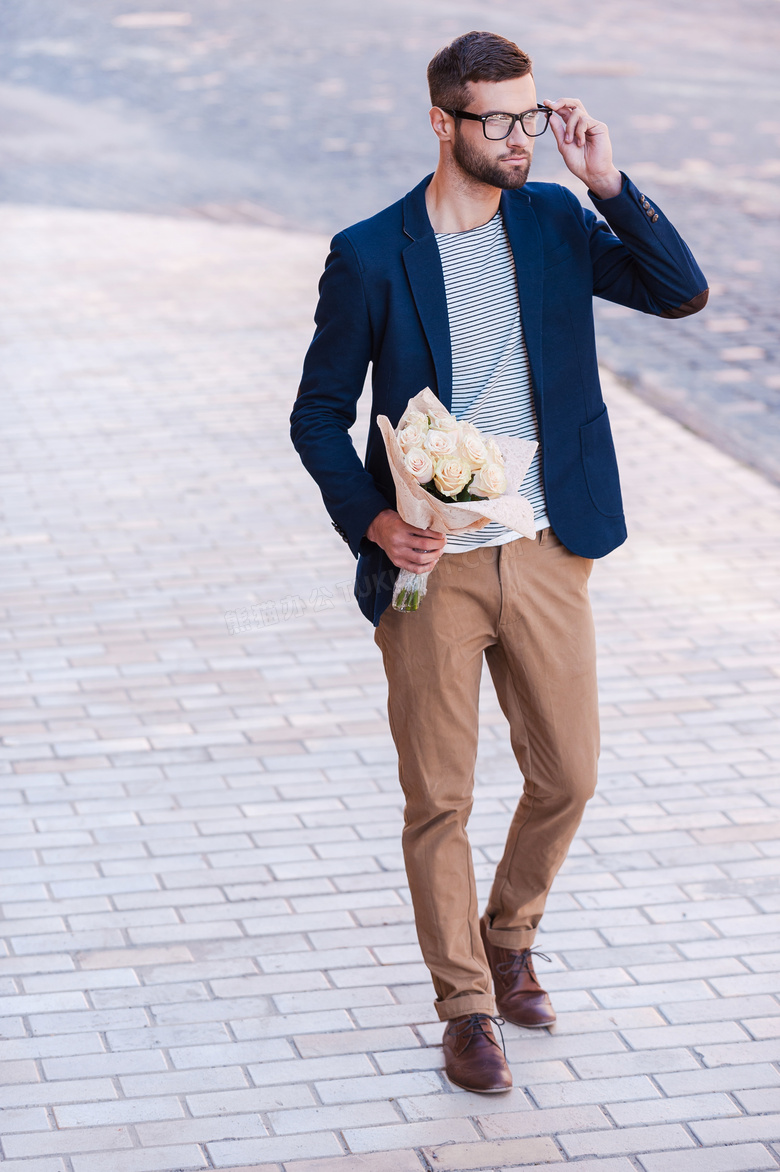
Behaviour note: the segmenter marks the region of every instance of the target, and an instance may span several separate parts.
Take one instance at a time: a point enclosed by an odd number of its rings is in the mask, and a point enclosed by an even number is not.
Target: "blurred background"
[[[777,368],[780,100],[777,69],[780,16],[779,0],[656,0],[642,5],[623,0],[543,5],[506,0],[391,0],[194,0],[180,5],[119,0],[4,0],[0,97],[0,201],[130,211],[287,227],[328,234],[389,204],[435,167],[436,152],[427,117],[426,63],[441,44],[469,28],[488,28],[514,39],[533,56],[539,97],[577,96],[612,129],[616,161],[681,230],[711,282],[712,296],[706,313],[678,322],[656,321],[607,304],[596,307],[602,359],[636,391],[723,448],[780,481],[780,375]],[[551,134],[538,142],[532,178],[568,183],[586,203],[586,194],[560,164]]]

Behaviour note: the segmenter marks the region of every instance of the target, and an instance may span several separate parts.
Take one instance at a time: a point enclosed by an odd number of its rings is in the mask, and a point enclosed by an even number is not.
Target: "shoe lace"
[[[450,1028],[453,1034],[458,1038],[476,1032],[480,1032],[495,1044],[495,1039],[488,1034],[484,1027],[484,1021],[489,1020],[497,1027],[501,1040],[501,1046],[506,1060],[506,1051],[503,1033],[501,1028],[505,1022],[504,1018],[483,1013],[473,1013],[459,1022],[453,1022]]]
[[[532,957],[536,957],[550,963],[552,958],[539,950],[530,948],[514,954],[509,961],[501,962],[496,965],[496,972],[503,977],[507,976],[516,977],[525,970],[535,977],[532,965]]]

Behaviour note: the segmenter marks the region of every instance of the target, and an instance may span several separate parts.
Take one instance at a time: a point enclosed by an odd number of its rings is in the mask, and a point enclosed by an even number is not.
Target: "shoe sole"
[[[550,1020],[530,1023],[520,1021],[512,1017],[507,1013],[503,1012],[500,1005],[497,1005],[497,1012],[504,1020],[521,1028],[532,1029],[536,1029],[547,1028],[557,1023],[557,1017],[553,1016]]]
[[[444,1074],[452,1084],[464,1090],[472,1093],[485,1094],[500,1094],[507,1093],[513,1089],[513,1086],[492,1088],[488,1089],[469,1086],[458,1082],[448,1074],[445,1069]]]
[[[518,1021],[512,1019],[503,1014],[501,1014],[505,1021],[525,1029],[535,1029],[548,1028],[556,1024],[557,1019],[553,1019],[548,1022],[529,1023],[525,1023]]]

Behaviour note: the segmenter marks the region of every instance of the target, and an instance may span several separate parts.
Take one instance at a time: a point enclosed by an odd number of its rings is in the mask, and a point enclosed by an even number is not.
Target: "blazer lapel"
[[[435,391],[442,404],[450,410],[452,397],[452,355],[445,286],[439,251],[425,205],[425,191],[432,176],[428,176],[405,197],[403,206],[404,232],[412,241],[403,251],[403,259],[415,304],[433,359],[437,384]]]
[[[522,324],[537,399],[541,398],[543,386],[542,353],[543,257],[542,239],[536,216],[528,200],[527,194],[522,192],[511,194],[505,190],[501,198],[501,209],[515,264]]]
[[[438,248],[433,234],[426,238],[412,243],[404,251],[403,258],[415,303],[432,355],[436,376],[438,397],[446,408],[450,410],[452,395],[452,366],[451,343],[444,280]]]

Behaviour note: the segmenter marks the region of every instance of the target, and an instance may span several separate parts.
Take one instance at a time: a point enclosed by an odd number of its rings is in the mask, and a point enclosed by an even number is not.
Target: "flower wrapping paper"
[[[539,445],[535,442],[508,436],[494,436],[504,458],[508,486],[505,495],[492,499],[447,503],[439,500],[424,489],[404,467],[404,456],[389,418],[381,414],[377,420],[385,445],[397,495],[396,510],[405,522],[421,529],[431,529],[446,533],[464,533],[481,529],[491,521],[496,521],[526,537],[533,538],[536,532],[532,504],[518,492]],[[404,415],[414,409],[424,413],[435,411],[448,413],[437,397],[428,387],[409,400]]]

